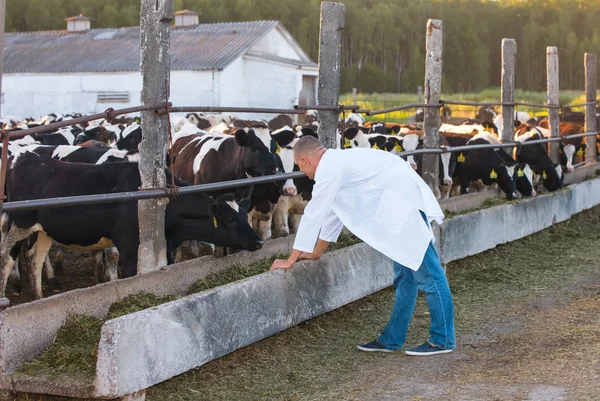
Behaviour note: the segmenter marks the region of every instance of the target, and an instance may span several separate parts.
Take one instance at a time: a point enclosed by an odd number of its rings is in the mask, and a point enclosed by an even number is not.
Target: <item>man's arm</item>
[[[314,254],[317,241],[322,227],[329,219],[332,206],[338,191],[342,184],[343,178],[343,174],[338,170],[334,170],[320,177],[313,189],[313,197],[306,206],[296,237],[291,255],[287,260],[276,260],[270,269],[285,268],[290,268],[300,257],[303,252],[306,254]],[[322,251],[324,251],[328,247],[326,245]]]

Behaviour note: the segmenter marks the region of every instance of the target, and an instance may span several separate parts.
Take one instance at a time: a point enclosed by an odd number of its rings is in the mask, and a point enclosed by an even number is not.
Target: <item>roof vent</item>
[[[72,32],[90,31],[90,24],[91,18],[85,17],[81,14],[78,16],[71,17],[69,18],[65,18],[65,21],[67,21],[67,31]]]
[[[187,9],[176,12],[174,15],[175,17],[175,27],[194,26],[199,24],[199,13]]]

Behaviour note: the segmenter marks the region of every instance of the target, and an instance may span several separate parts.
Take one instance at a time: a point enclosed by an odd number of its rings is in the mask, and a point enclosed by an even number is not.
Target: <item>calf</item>
[[[6,232],[0,244],[0,296],[4,296],[7,279],[14,264],[11,252],[18,242],[37,232],[35,267],[29,276],[34,285],[36,298],[42,298],[41,279],[41,269],[48,250],[53,240],[65,246],[81,250],[94,250],[115,246],[118,250],[124,278],[134,276],[137,272],[137,256],[139,244],[137,201],[122,201],[124,202],[53,208],[9,213]],[[27,152],[18,158],[10,171],[8,199],[15,201],[107,193],[136,191],[141,184],[137,163],[111,163],[96,165],[64,162]],[[215,200],[202,193],[173,198],[167,205],[165,215],[165,231],[168,258],[171,262],[173,250],[184,240],[206,241],[220,245],[251,250],[259,249],[263,242],[248,225],[246,211],[230,197]]]
[[[584,133],[585,129],[583,123],[560,122],[559,129],[562,139],[559,144],[561,163],[561,165],[565,166],[568,172],[572,172],[574,170],[573,163],[575,154],[580,157],[580,161],[584,161],[585,157],[586,141],[586,137],[576,138],[565,138],[565,136]],[[539,122],[537,126],[546,137],[551,137],[549,121],[545,119]]]
[[[175,159],[173,169],[175,176],[185,181],[196,184],[209,183],[275,174],[279,170],[274,155],[277,145],[265,126],[256,126],[255,128],[245,129],[239,129],[232,135],[209,134],[205,132],[193,133],[185,133],[176,137],[172,147],[172,151]],[[249,198],[252,191],[252,185],[235,189],[236,199],[244,199]],[[232,191],[227,189],[224,193]]]
[[[470,183],[477,180],[481,180],[484,184],[489,186],[493,183],[497,183],[500,188],[506,195],[508,199],[514,199],[517,197],[515,184],[513,179],[515,166],[507,166],[498,154],[495,149],[482,149],[468,150],[463,152],[465,159],[460,170],[460,174],[459,179],[461,187],[461,194],[466,194],[469,190]],[[499,143],[498,138],[491,134],[487,132],[477,134],[466,143],[469,145],[479,145],[484,144]]]
[[[555,191],[563,187],[564,174],[561,165],[553,163],[548,155],[546,146],[539,144],[518,147],[515,152],[516,160],[526,163],[530,166],[534,173],[534,186],[539,181],[539,177],[543,179],[544,187],[549,191]],[[524,143],[530,141],[543,139],[544,137],[539,128],[535,127],[521,125],[515,135],[515,139],[519,142]]]
[[[250,196],[249,223],[263,240],[271,239],[271,229],[273,213],[276,209],[279,200],[282,195],[286,195],[290,196],[295,195],[296,189],[293,185],[292,180],[269,183],[255,185]],[[291,147],[296,138],[296,134],[291,127],[286,126],[270,134],[276,143],[275,157],[279,170],[285,172],[291,172],[293,169],[293,155],[290,160]]]
[[[279,197],[272,219],[273,237],[282,237],[297,232],[300,219],[308,202],[311,198],[314,181],[306,177],[286,181],[283,188],[283,196]],[[318,137],[313,131],[304,128],[301,133],[284,146],[282,146],[280,154],[284,172],[287,173],[300,170],[295,163],[293,156],[293,147],[299,138],[308,135]]]

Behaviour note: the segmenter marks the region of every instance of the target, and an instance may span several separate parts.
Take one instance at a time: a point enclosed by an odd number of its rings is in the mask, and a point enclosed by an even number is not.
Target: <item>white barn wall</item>
[[[2,106],[2,115],[20,118],[27,117],[39,117],[52,112],[67,113],[75,112],[86,113],[102,112],[110,107],[117,108],[131,107],[140,104],[141,76],[138,72],[114,72],[111,73],[43,74],[3,74],[3,84],[4,102]],[[97,91],[126,91],[130,93],[130,103],[97,103],[96,95]]]
[[[253,107],[272,108],[292,108],[296,104],[301,87],[298,87],[298,67],[290,65],[248,57],[244,57],[244,70],[243,79],[245,79],[248,103]],[[254,119],[258,117],[268,120],[275,115],[255,115]]]
[[[171,71],[170,82],[170,101],[177,106],[219,106],[219,72],[207,71]]]
[[[296,51],[282,35],[278,29],[274,29],[252,47],[248,52],[253,53],[266,54],[296,60],[301,60],[301,59]]]

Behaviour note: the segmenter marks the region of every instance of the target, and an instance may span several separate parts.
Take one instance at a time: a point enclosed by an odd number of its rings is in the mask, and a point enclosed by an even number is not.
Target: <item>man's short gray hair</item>
[[[307,155],[313,154],[325,148],[318,139],[312,136],[303,136],[298,140],[294,146],[293,150],[296,157],[309,156]]]

